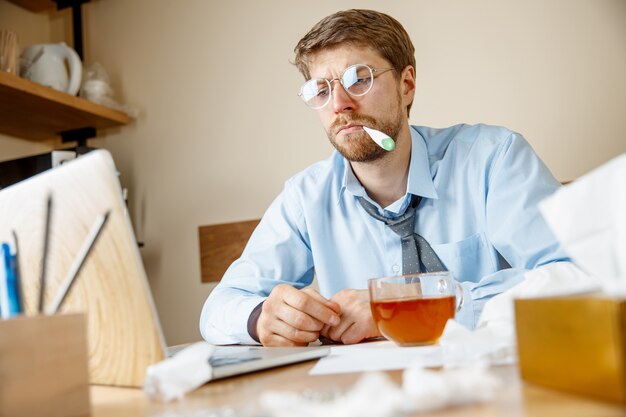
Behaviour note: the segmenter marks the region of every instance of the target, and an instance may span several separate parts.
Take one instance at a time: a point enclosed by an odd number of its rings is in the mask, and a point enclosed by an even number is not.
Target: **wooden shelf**
[[[129,116],[122,112],[105,107],[78,97],[71,96],[67,94],[5,72],[0,71],[0,133],[32,140],[42,140],[53,139],[62,132],[89,127],[99,129],[124,125],[130,122]]]
[[[24,8],[31,11],[35,12],[39,12],[56,8],[56,3],[51,0],[8,0],[8,1]]]

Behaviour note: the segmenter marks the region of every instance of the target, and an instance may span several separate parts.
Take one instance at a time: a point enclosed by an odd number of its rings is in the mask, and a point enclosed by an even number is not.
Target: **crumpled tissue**
[[[524,273],[524,280],[510,289],[494,297],[485,304],[477,326],[478,330],[485,327],[496,329],[503,328],[500,324],[514,323],[514,311],[513,302],[515,298],[523,298],[546,297],[580,294],[595,292],[600,289],[598,282],[575,265],[569,262],[554,262]],[[514,329],[507,328],[508,336],[514,336]]]
[[[560,296],[602,292],[608,295],[626,295],[626,205],[626,154],[612,160],[559,190],[539,204],[540,211],[551,229],[574,262],[559,262],[548,264],[525,273],[523,282],[494,297],[485,304],[475,331],[464,339],[460,335],[442,339],[442,344],[449,343],[448,349],[444,349],[444,360],[458,361],[464,349],[466,358],[475,357],[494,357],[494,351],[485,346],[485,341],[490,339],[500,346],[500,353],[508,351],[514,361],[515,341],[514,299]],[[467,341],[466,345],[461,344],[463,340]]]
[[[482,327],[472,331],[453,320],[448,320],[443,335],[439,342],[441,349],[442,363],[445,368],[454,368],[478,362],[491,365],[515,364],[516,357],[515,340],[511,339],[509,329],[505,327],[493,328]]]
[[[560,189],[554,194],[540,203],[539,208],[551,229],[576,264],[588,274],[596,278],[606,295],[626,296],[626,154],[622,154],[578,179],[569,185]]]
[[[271,391],[263,394],[260,399],[262,409],[273,417],[389,417],[436,410],[446,407],[487,401],[493,398],[497,389],[502,383],[499,379],[489,372],[487,367],[480,364],[475,364],[464,367],[439,371],[429,370],[417,364],[412,364],[403,372],[402,387],[397,386],[385,373],[373,372],[364,374],[349,391],[343,394],[331,393],[300,393]]]
[[[477,361],[483,361],[491,365],[514,364],[517,358],[514,312],[514,298],[521,298],[540,297],[593,292],[599,289],[597,282],[573,264],[568,262],[559,262],[543,266],[525,273],[523,281],[510,289],[490,299],[485,305],[475,330],[471,331],[453,320],[449,320],[444,331],[439,343],[442,349],[442,360],[445,367],[452,367]]]
[[[172,357],[148,367],[144,383],[144,391],[153,399],[166,402],[182,398],[184,394],[208,382],[212,377],[212,369],[209,360],[216,347],[206,342],[197,342],[182,350]]]

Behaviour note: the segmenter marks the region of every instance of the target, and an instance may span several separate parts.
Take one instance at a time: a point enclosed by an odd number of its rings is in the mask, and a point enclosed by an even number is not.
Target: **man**
[[[295,63],[306,81],[299,94],[308,106],[314,109],[337,152],[288,180],[284,189],[264,215],[242,255],[231,267],[206,301],[200,321],[201,334],[207,341],[218,344],[261,342],[264,346],[305,345],[322,336],[348,344],[380,335],[370,315],[367,278],[420,271],[449,269],[462,286],[465,301],[455,320],[473,329],[486,300],[518,283],[526,270],[567,258],[538,212],[537,203],[560,186],[521,135],[500,127],[459,125],[444,129],[410,126],[407,120],[415,92],[415,63],[413,43],[399,22],[384,14],[369,10],[349,10],[333,14],[318,22],[295,47]],[[395,149],[389,151],[376,144],[362,128],[379,130],[394,140]],[[409,234],[393,231],[399,221],[409,225]],[[320,293],[308,287],[316,276]]]

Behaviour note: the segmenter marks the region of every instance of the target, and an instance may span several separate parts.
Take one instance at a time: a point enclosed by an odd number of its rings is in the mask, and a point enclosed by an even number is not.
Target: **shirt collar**
[[[410,130],[412,142],[412,149],[407,186],[407,192],[419,196],[426,198],[438,199],[438,195],[433,182],[433,176],[431,172],[430,161],[425,140],[415,127],[411,126]]]
[[[407,194],[417,195],[426,198],[438,199],[438,195],[435,188],[430,168],[430,163],[426,146],[425,140],[417,130],[411,126],[410,129],[412,144],[412,148],[407,185]],[[346,191],[356,196],[360,196],[370,200],[364,188],[354,174],[349,163],[345,158],[341,157],[344,172],[340,196]]]

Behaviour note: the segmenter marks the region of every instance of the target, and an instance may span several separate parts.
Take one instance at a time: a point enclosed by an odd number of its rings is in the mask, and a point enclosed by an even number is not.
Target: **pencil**
[[[14,263],[14,270],[16,282],[17,300],[19,305],[20,313],[23,313],[25,308],[24,303],[23,294],[22,279],[19,259],[20,253],[17,233],[14,229],[12,232],[15,246]]]
[[[43,313],[44,307],[44,303],[46,287],[46,283],[47,261],[49,249],[49,244],[50,224],[52,208],[52,196],[48,194],[46,209],[46,215],[44,229],[44,239],[42,253],[41,268],[40,283],[38,307],[38,311],[40,314]]]
[[[110,215],[111,211],[110,210],[96,219],[74,260],[61,286],[56,294],[52,304],[48,310],[48,314],[55,314],[62,305],[75,281],[85,261],[89,255]]]

